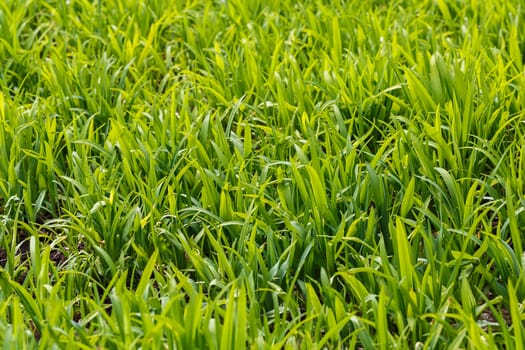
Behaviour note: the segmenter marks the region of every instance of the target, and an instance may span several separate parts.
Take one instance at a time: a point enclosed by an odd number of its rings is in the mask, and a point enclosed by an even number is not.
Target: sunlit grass
[[[293,1],[9,0],[0,3],[0,341],[5,348],[211,348],[320,348],[496,348],[521,349],[525,344],[525,267],[523,229],[525,225],[525,74],[525,4],[520,1]]]

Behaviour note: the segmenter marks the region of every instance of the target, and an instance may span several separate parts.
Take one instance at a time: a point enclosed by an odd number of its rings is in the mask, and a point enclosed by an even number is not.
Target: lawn
[[[0,340],[3,349],[341,349],[525,349],[525,2],[489,0],[303,0],[5,0],[0,2]]]

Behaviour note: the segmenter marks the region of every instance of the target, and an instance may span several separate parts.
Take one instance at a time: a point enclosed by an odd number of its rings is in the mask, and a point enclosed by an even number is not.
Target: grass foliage
[[[491,348],[523,349],[525,309],[525,123],[525,5],[524,1],[434,0],[363,1],[199,0],[9,0],[0,2],[0,341],[5,348],[211,349],[348,348],[482,349]]]

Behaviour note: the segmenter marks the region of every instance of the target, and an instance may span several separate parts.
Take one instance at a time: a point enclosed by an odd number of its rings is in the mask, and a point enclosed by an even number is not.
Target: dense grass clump
[[[0,2],[0,342],[5,348],[214,349],[344,348],[467,349],[496,348],[521,349],[525,348],[525,236],[525,3],[521,1],[432,0],[366,1],[201,0],[9,0]]]

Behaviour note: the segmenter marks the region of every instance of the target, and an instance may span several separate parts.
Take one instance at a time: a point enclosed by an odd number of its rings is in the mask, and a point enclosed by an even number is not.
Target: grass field
[[[525,349],[525,287],[525,2],[489,0],[402,0],[398,1],[258,0],[6,0],[0,2],[0,341],[4,349],[42,348],[101,349],[333,349],[340,348],[387,349]]]

